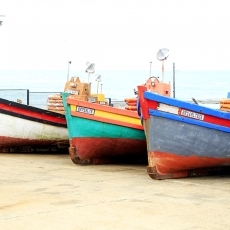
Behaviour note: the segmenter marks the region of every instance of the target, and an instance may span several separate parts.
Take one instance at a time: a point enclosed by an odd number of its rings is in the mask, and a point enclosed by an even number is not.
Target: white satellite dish
[[[86,72],[91,74],[92,73],[96,72],[95,71],[94,66],[96,65],[93,63],[88,62],[86,63],[87,67]]]
[[[97,75],[97,78],[94,80],[97,81],[97,93],[98,95],[99,82],[103,81],[102,80],[101,75]]]
[[[86,63],[87,67],[86,71],[88,74],[88,85],[89,83],[90,74],[94,73],[95,71],[95,67],[94,69],[95,64],[93,63],[88,62]]]
[[[101,79],[101,75],[97,75],[96,77],[98,77],[94,80],[99,82],[103,79]]]
[[[163,48],[159,50],[157,54],[157,59],[161,61],[166,60],[169,55],[169,50],[165,48]]]
[[[169,50],[165,48],[163,48],[159,50],[157,54],[157,59],[161,61],[162,61],[162,82],[164,82],[164,60],[166,60],[169,55]]]

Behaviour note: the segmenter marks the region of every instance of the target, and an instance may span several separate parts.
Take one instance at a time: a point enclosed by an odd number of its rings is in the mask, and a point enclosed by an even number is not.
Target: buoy
[[[60,111],[64,111],[65,110],[63,106],[55,106],[57,107],[53,106],[47,106],[47,108],[48,110],[57,111],[55,110]]]
[[[125,109],[128,110],[137,111],[137,106],[126,106]]]
[[[230,99],[221,99],[220,102],[220,104],[230,104]]]
[[[50,102],[52,103],[48,102],[47,103],[48,106],[59,107],[59,106],[63,107],[63,103],[56,103]]]
[[[127,103],[134,103],[135,102],[136,103],[137,102],[137,98],[127,98],[123,100]]]
[[[230,112],[230,109],[226,108],[220,108],[221,111]]]
[[[62,100],[63,99],[48,99],[48,102],[51,103],[63,103]]]
[[[230,104],[222,104],[221,107],[222,108],[230,109]]]
[[[49,98],[48,99],[60,100],[61,98],[61,96],[59,95],[51,95],[47,97]]]
[[[136,106],[138,104],[135,102],[130,102],[126,103],[128,106]]]

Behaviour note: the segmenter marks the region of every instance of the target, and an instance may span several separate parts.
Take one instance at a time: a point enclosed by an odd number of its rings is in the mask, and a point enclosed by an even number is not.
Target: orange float
[[[128,110],[137,111],[137,106],[126,106],[125,109]]]
[[[57,107],[53,106],[47,106],[48,111],[49,110],[58,111],[64,111],[65,110],[63,106],[55,106]]]
[[[137,98],[127,98],[123,100],[127,103],[136,103],[137,102]]]

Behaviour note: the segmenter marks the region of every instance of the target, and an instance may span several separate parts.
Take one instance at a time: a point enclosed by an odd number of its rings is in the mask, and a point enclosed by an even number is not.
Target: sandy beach
[[[73,164],[68,154],[4,154],[0,155],[1,164],[0,193],[0,229],[8,230],[17,229],[86,229],[168,229],[172,230],[209,229],[230,229],[230,175],[194,178],[174,179],[158,181],[150,178],[146,171],[146,165],[97,165],[81,166]]]

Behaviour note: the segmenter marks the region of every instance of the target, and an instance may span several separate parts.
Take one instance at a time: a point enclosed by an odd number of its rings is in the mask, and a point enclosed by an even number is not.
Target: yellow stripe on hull
[[[139,118],[135,118],[123,115],[121,115],[109,112],[99,110],[95,110],[94,116],[98,117],[105,118],[118,121],[130,123],[130,124],[141,125],[140,119]],[[76,111],[76,107],[78,106],[75,105],[70,105],[71,109],[71,111]]]

